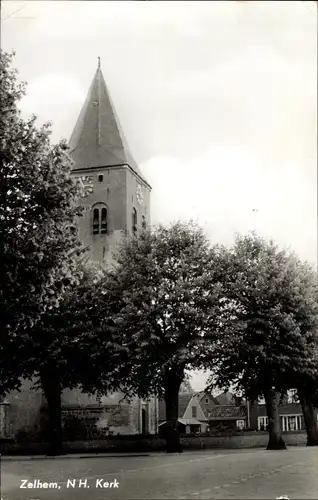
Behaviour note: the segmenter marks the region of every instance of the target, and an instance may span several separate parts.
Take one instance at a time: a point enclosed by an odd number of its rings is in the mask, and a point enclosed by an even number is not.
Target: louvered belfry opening
[[[108,212],[106,207],[98,207],[100,208],[95,207],[94,209],[93,207],[93,224],[92,222],[93,235],[102,234],[107,234],[108,230]]]
[[[93,211],[93,234],[99,234],[99,209],[95,208]]]
[[[107,208],[103,207],[101,211],[101,234],[107,234]]]
[[[132,215],[132,230],[134,234],[137,232],[137,212],[135,208],[133,208]]]

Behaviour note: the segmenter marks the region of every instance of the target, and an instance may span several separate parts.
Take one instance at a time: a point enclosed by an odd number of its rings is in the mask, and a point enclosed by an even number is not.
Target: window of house
[[[98,177],[99,182],[103,182],[103,176],[101,173]]]
[[[236,427],[239,429],[243,429],[245,426],[245,422],[242,418],[242,420],[237,420],[236,423]]]
[[[284,415],[282,416],[281,417],[281,425],[282,431],[294,431],[301,430],[302,426],[302,424],[301,415]]]
[[[197,408],[196,406],[192,406],[192,418],[197,418]]]
[[[136,233],[137,229],[137,212],[135,208],[133,208],[132,215],[132,229],[133,233]]]
[[[258,429],[262,431],[264,430],[265,431],[268,425],[268,417],[266,416],[262,417],[258,417]]]
[[[146,229],[146,220],[144,214],[142,217],[142,228],[145,229]]]
[[[209,404],[209,399],[207,397],[205,400],[206,405],[207,404]]]

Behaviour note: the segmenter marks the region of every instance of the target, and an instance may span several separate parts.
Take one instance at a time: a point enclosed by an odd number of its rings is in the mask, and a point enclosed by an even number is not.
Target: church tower
[[[136,233],[150,224],[150,196],[151,188],[140,170],[131,153],[123,132],[102,73],[99,60],[96,72],[69,142],[71,156],[75,163],[73,168],[72,175],[79,177],[84,185],[89,183],[93,191],[82,201],[86,209],[80,221],[79,236],[84,245],[89,245],[92,259],[106,266],[112,261],[112,254],[121,238],[122,234],[131,234]]]

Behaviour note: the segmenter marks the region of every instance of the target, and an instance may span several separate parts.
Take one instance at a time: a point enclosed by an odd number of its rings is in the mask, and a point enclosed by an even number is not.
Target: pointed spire
[[[70,152],[72,157],[75,162],[74,170],[82,168],[99,167],[107,167],[128,164],[140,178],[147,182],[141,173],[130,151],[128,144],[124,135],[108,90],[103,77],[100,66],[100,57],[98,57],[98,66],[86,99],[75,126],[69,142]]]

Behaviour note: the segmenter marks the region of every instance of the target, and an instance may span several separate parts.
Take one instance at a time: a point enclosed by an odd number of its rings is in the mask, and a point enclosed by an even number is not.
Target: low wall
[[[252,432],[250,433],[242,433],[241,435],[227,436],[209,436],[192,438],[182,438],[184,449],[208,449],[233,449],[266,447],[268,442],[268,432]],[[283,438],[287,446],[302,446],[306,445],[307,435],[303,432],[290,432],[286,433],[283,433]]]
[[[77,441],[64,443],[64,449],[65,453],[73,453],[90,452],[94,453],[141,452],[164,451],[166,447],[165,440],[154,436],[149,438],[129,439],[116,439],[89,441]],[[181,440],[184,450],[225,449],[260,448],[266,448],[268,441],[268,434],[265,432],[252,432],[228,437],[224,436],[181,437]],[[1,443],[1,454],[6,455],[41,454],[45,453],[48,448],[46,443],[21,444],[8,441]],[[287,446],[302,446],[306,445],[306,434],[302,432],[289,432],[283,434],[284,440]]]

